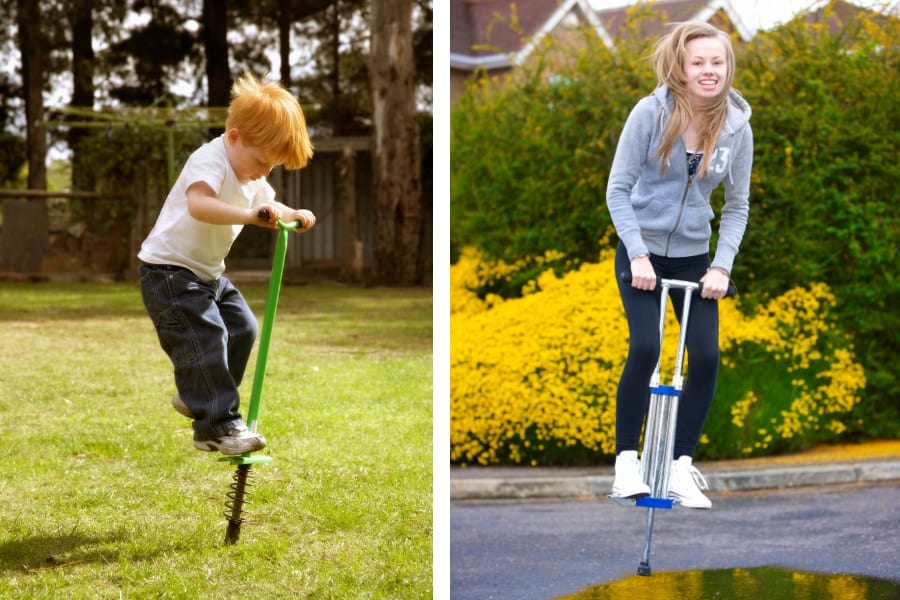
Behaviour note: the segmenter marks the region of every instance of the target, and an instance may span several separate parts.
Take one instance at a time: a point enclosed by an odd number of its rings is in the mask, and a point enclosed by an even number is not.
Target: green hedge
[[[900,172],[897,165],[900,95],[899,26],[897,20],[862,15],[833,34],[798,19],[774,31],[760,34],[747,46],[736,44],[738,67],[735,83],[754,109],[755,161],[751,194],[751,219],[733,275],[748,310],[797,286],[826,282],[838,299],[833,312],[843,330],[851,334],[868,379],[866,392],[846,437],[897,437],[900,433],[895,357],[900,353],[896,256]],[[576,40],[547,42],[510,77],[477,80],[454,108],[451,117],[451,254],[454,258],[462,246],[475,246],[488,258],[526,265],[549,250],[566,254],[565,268],[596,260],[600,249],[615,242],[605,204],[606,179],[621,126],[636,100],[653,89],[654,79],[647,57],[652,40],[623,39],[612,53],[588,30]],[[509,277],[514,285],[481,289],[510,298],[519,295],[521,278]]]
[[[900,310],[900,288],[896,268],[900,169],[896,163],[900,138],[900,68],[897,43],[900,33],[897,21],[878,22],[863,17],[847,24],[838,35],[829,35],[822,25],[807,25],[796,22],[769,35],[758,37],[741,56],[739,79],[754,110],[753,123],[756,139],[751,221],[734,275],[756,297],[772,296],[793,285],[824,280],[838,296],[837,314],[844,328],[854,333],[856,349],[867,370],[869,399],[858,408],[866,430],[849,432],[874,436],[897,436],[900,419],[895,391],[897,383],[896,358],[900,352]]]
[[[451,116],[451,241],[455,258],[463,245],[475,245],[492,257],[514,261],[522,257],[542,255],[549,248],[587,261],[596,258],[599,238],[611,224],[604,203],[607,170],[614,153],[620,125],[625,119],[635,98],[653,86],[651,74],[639,68],[640,56],[650,49],[646,44],[612,53],[591,31],[582,31],[580,37],[564,48],[546,45],[538,50],[536,60],[511,77],[480,80],[455,106]],[[556,59],[561,51],[572,59],[560,65]]]

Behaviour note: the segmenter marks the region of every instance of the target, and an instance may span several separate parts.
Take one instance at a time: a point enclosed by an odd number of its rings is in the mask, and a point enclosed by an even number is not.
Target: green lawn
[[[430,598],[432,594],[432,302],[431,290],[360,289],[330,285],[288,286],[282,290],[259,417],[273,463],[252,467],[254,487],[238,545],[225,545],[224,501],[235,467],[192,448],[190,423],[168,404],[174,390],[171,369],[142,306],[136,284],[24,284],[0,283],[0,416],[4,457],[0,479],[0,598]],[[240,286],[259,317],[263,315],[266,287],[260,284]],[[252,381],[252,363],[243,386],[245,415]]]

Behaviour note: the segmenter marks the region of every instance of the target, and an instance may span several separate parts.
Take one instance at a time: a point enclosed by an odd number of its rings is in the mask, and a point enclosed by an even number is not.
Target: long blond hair
[[[734,77],[735,61],[733,48],[728,35],[710,24],[697,20],[674,24],[672,30],[658,41],[651,56],[659,85],[666,84],[674,97],[674,107],[666,124],[657,154],[663,165],[667,164],[673,146],[686,130],[697,110],[702,115],[701,124],[698,131],[703,157],[697,176],[702,177],[706,172],[714,152],[716,141],[726,121],[728,101]],[[686,44],[692,40],[711,36],[722,41],[726,54],[727,73],[722,93],[708,106],[697,108],[691,104],[688,94],[684,63],[687,57]]]

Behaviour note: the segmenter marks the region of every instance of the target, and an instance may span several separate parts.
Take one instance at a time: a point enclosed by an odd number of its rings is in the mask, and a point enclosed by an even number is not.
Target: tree
[[[0,186],[5,187],[7,183],[15,180],[26,159],[25,141],[20,127],[16,127],[15,122],[19,111],[18,106],[22,93],[18,78],[13,74],[0,71]],[[14,11],[15,3],[0,3],[0,53],[7,55],[12,54],[16,46],[14,20]]]
[[[26,159],[26,147],[24,138],[19,134],[11,132],[15,109],[11,106],[13,98],[21,97],[20,87],[5,74],[0,74],[0,186],[4,187],[7,183],[16,179],[19,171]]]
[[[46,45],[41,29],[41,10],[39,0],[19,0],[17,14],[19,47],[21,52],[26,116],[26,143],[28,162],[28,188],[35,190],[45,190],[47,177],[45,162],[47,146],[45,130],[42,124],[44,117],[43,93],[46,56]],[[47,207],[43,200],[33,201],[26,199],[6,199],[3,204],[3,225],[0,266],[0,270],[24,273],[35,273],[40,271],[44,250],[47,244],[47,234],[49,221]]]
[[[103,55],[108,71],[106,75],[121,81],[119,85],[109,90],[110,95],[122,103],[131,105],[176,104],[181,100],[172,90],[172,85],[178,78],[179,70],[202,55],[197,37],[185,29],[183,15],[176,8],[157,2],[148,2],[142,7],[150,12],[151,21],[134,29],[128,37],[110,45]]]
[[[316,12],[302,17],[296,13],[297,7],[293,9],[300,46],[313,50],[305,64],[292,64],[291,81],[297,84],[293,87],[303,107],[309,123],[321,133],[337,136],[371,135],[371,107],[368,68],[369,47],[368,12],[369,0],[331,0]]]
[[[291,0],[278,0],[278,17],[279,45],[280,69],[280,81],[286,88],[290,89],[291,83],[290,54],[290,33],[292,18]]]
[[[93,108],[94,94],[94,55],[92,43],[92,34],[93,24],[91,0],[71,0],[69,18],[72,34],[71,44],[72,58],[73,93],[70,104],[72,107],[89,109]],[[72,152],[72,185],[74,190],[82,190],[93,191],[95,183],[92,170],[86,162],[81,146],[88,132],[81,128],[72,128],[68,131],[67,140]]]
[[[370,72],[373,106],[373,167],[376,214],[374,251],[377,280],[385,284],[412,285],[422,282],[422,257],[420,242],[423,231],[420,162],[420,144],[415,102],[415,74],[411,32],[412,0],[373,0],[371,14],[371,57]]]
[[[205,47],[206,65],[206,72],[208,88],[207,106],[228,106],[230,97],[231,79],[230,73],[227,36],[228,26],[228,0],[203,0],[203,38]]]

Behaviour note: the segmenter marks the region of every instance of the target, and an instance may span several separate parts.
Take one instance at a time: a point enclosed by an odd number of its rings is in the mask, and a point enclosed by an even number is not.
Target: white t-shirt
[[[220,136],[203,145],[190,156],[168,196],[153,228],[143,243],[137,258],[146,263],[182,266],[191,270],[203,280],[217,279],[225,270],[224,259],[244,225],[214,225],[194,219],[188,211],[186,191],[195,182],[204,182],[210,186],[220,200],[232,205],[247,208],[274,201],[275,191],[264,178],[241,184],[233,170],[226,152],[224,136]]]

